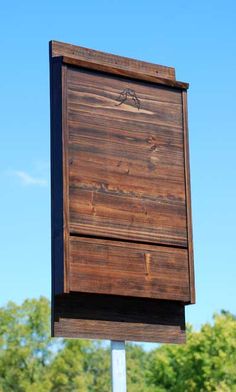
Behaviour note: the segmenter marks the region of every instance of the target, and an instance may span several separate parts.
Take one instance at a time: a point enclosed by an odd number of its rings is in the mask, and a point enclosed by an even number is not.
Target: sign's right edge
[[[196,302],[195,293],[195,288],[194,265],[193,241],[192,224],[192,218],[191,197],[191,193],[190,170],[190,165],[189,146],[188,123],[187,100],[187,91],[183,90],[182,93],[183,122],[184,140],[184,158],[185,180],[186,201],[187,213],[187,225],[188,247],[189,273],[190,291],[190,304],[194,304]]]

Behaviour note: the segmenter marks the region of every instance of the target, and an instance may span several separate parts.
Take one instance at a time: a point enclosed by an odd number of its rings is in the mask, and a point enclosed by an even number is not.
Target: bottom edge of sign
[[[185,305],[178,301],[170,301],[145,298],[127,297],[86,293],[74,293],[54,297],[52,312],[52,335],[56,337],[92,339],[99,339],[167,343],[184,343],[186,338],[185,327]]]
[[[125,341],[149,342],[164,343],[185,343],[186,339],[185,331],[178,326],[135,323],[119,322],[99,320],[69,319],[62,319],[54,323],[54,336],[57,337],[71,338],[92,339],[120,340]]]

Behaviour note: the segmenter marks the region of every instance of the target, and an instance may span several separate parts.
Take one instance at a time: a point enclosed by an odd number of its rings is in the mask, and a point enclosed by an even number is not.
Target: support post
[[[125,342],[123,341],[111,341],[111,366],[112,388],[112,392],[125,392],[127,391],[126,386],[126,363]]]

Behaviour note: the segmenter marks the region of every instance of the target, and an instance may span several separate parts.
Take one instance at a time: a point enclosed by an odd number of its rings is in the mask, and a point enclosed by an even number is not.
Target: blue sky
[[[54,39],[108,52],[175,67],[178,80],[190,82],[189,99],[189,116],[194,239],[197,304],[187,308],[187,320],[197,328],[203,323],[210,320],[214,312],[224,309],[236,313],[236,249],[235,245],[236,197],[235,171],[236,165],[236,118],[235,114],[236,68],[236,1],[186,1],[182,0],[163,2],[151,0],[143,1],[106,0],[94,1],[33,1],[25,0],[4,2],[1,6],[0,21],[1,73],[0,77],[1,145],[0,165],[1,191],[0,259],[1,265],[0,304],[5,304],[9,300],[20,302],[27,297],[50,296],[50,248],[49,123],[49,86],[48,41]]]

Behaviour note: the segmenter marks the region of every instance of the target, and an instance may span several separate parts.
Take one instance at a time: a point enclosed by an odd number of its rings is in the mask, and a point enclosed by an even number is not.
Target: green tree
[[[151,353],[148,378],[151,385],[155,386],[155,391],[182,392],[205,392],[209,391],[228,392],[236,391],[236,322],[234,317],[227,312],[222,312],[222,314],[214,316],[214,321],[213,325],[207,324],[203,325],[200,332],[195,332],[190,329],[188,332],[187,344],[182,346],[168,345],[164,345]]]
[[[127,367],[127,386],[128,392],[154,392],[155,390],[152,386],[147,384],[147,379],[146,375],[149,361],[150,353],[147,352],[140,346],[132,344],[128,344],[126,347]]]
[[[104,347],[100,342],[94,342],[92,348],[92,349],[87,357],[87,366],[86,373],[91,375],[91,381],[87,392],[111,392],[111,386],[110,363],[110,350],[109,346]]]
[[[62,346],[55,356],[54,360],[53,360],[48,368],[48,375],[51,382],[50,388],[50,392],[87,392],[92,381],[92,376],[87,370],[87,359],[89,351],[92,347],[92,343],[86,341],[71,339],[70,341],[69,339],[64,341]]]
[[[51,340],[49,336],[49,301],[43,297],[38,300],[27,300],[20,306],[10,302],[4,307],[0,308],[0,390],[6,392],[14,391],[15,392],[39,392],[48,390],[50,383],[47,377],[47,366],[50,361],[52,356],[51,345]]]
[[[4,307],[0,308],[0,392],[110,392],[111,387],[110,372],[110,348],[98,342],[73,339],[50,339],[50,310],[49,301],[43,297],[38,300],[25,300],[22,305],[17,305],[11,302]],[[228,311],[224,311],[215,316],[212,324],[205,324],[198,333],[189,328],[187,341],[186,345],[164,345],[148,353],[139,346],[131,344],[127,345],[127,370],[128,392],[206,392],[210,391],[227,392],[236,392],[236,319]]]

